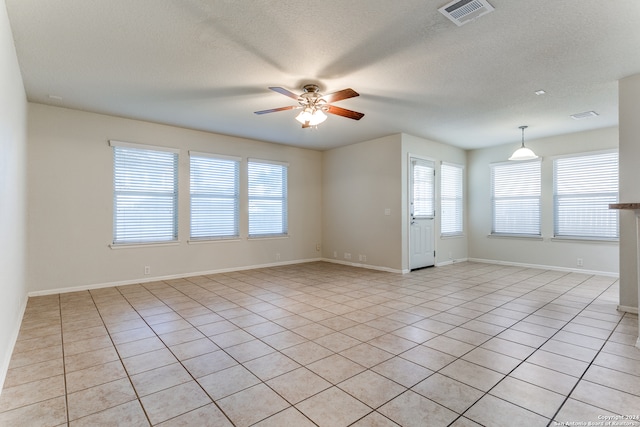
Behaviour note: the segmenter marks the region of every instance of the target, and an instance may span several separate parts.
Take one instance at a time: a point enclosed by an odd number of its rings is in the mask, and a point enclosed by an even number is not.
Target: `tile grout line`
[[[616,324],[616,328],[613,328],[596,353],[593,358],[588,364],[588,365],[578,380],[574,385],[571,390],[567,393],[561,405],[560,405],[547,426],[549,427],[556,417],[560,412],[575,390],[581,382],[591,367],[594,363],[596,359],[600,354],[615,331],[615,330],[621,323],[624,316],[621,316]],[[621,413],[617,415],[622,415]]]
[[[601,295],[609,289],[614,284],[611,284],[603,291],[596,297],[592,299],[590,303],[581,310],[568,321],[559,329],[552,335],[536,348],[537,347],[530,347],[534,349],[532,353],[521,361],[512,369],[506,374],[493,386],[485,392],[482,390],[484,394],[480,397],[472,404],[461,414],[457,418],[453,420],[451,424],[455,423],[459,419],[463,417],[466,412],[470,409],[484,397],[487,395],[506,378],[514,371],[528,360],[535,351],[539,350],[559,332],[569,323],[583,311]],[[532,315],[539,310],[550,304],[554,301],[566,294],[594,276],[590,274],[590,276],[581,282],[573,286],[552,300],[546,303],[541,307],[538,308],[509,327],[504,330],[508,330],[512,328],[512,326],[523,321],[527,318]],[[542,287],[546,286],[553,281],[541,285],[531,290],[508,302],[506,302],[486,313],[485,314],[489,313],[510,303],[514,301],[527,295],[537,291]],[[449,378],[446,374],[439,373],[440,371],[456,361],[461,360],[464,356],[477,349],[481,347],[482,344],[476,346],[472,349],[458,357],[457,359],[444,366],[436,372]],[[489,295],[495,292],[498,292],[514,285],[530,279],[532,277],[529,277],[513,284],[506,286],[506,287],[488,294]],[[511,402],[507,401],[508,403],[513,404],[526,410],[537,414],[536,412],[524,407],[515,404]],[[554,281],[567,276],[571,273],[567,273],[553,280]],[[475,318],[455,327],[463,327],[464,324],[468,323],[477,318]],[[495,338],[500,335],[503,331],[491,337],[490,339]],[[484,367],[487,369],[489,369],[500,374],[502,374],[501,372],[495,371],[493,369]],[[540,275],[546,273],[546,271],[544,271],[537,275]],[[538,414],[546,418],[543,414]],[[467,361],[470,363],[477,364],[473,362]],[[481,284],[476,285],[481,287]],[[454,377],[450,379],[455,380]],[[531,335],[539,336],[535,334]],[[515,342],[519,345],[520,343]],[[443,333],[439,335],[444,335]],[[486,343],[489,339],[485,341]],[[528,383],[528,381],[524,381]],[[482,366],[483,365],[477,365]]]
[[[58,306],[60,317],[60,329],[61,341],[62,361],[63,375],[65,398],[65,407],[66,421],[66,425],[69,426],[70,422],[69,406],[68,395],[69,397],[67,382],[67,376],[65,359],[64,332],[64,321],[62,313],[62,303],[60,294],[58,294]]]
[[[362,317],[357,320],[352,320],[356,324],[353,326],[364,325],[380,330],[381,336],[391,336],[407,340],[401,335],[396,335],[394,332],[404,328],[411,327],[418,328],[433,336],[425,341],[420,340],[416,341],[410,340],[412,345],[401,353],[396,354],[394,351],[390,353],[391,357],[368,368],[363,366],[364,372],[370,371],[382,376],[384,379],[397,383],[394,379],[384,374],[379,374],[372,369],[389,360],[397,358],[408,361],[406,363],[416,363],[404,358],[400,355],[419,347],[424,346],[424,343],[429,341],[438,337],[445,337],[452,340],[471,345],[473,347],[465,353],[455,357],[454,361],[461,359],[471,352],[479,348],[489,340],[493,339],[505,331],[512,330],[543,338],[547,333],[541,328],[551,328],[555,331],[549,337],[536,347],[530,347],[534,351],[523,359],[513,356],[506,357],[514,357],[519,360],[519,363],[507,373],[494,385],[486,392],[483,392],[482,396],[469,406],[463,413],[458,415],[453,422],[459,419],[483,397],[490,393],[496,386],[528,360],[539,350],[551,340],[558,336],[559,333],[563,331],[571,332],[576,335],[576,339],[578,339],[578,335],[586,337],[592,337],[603,341],[599,348],[582,374],[568,394],[559,393],[565,397],[554,415],[554,418],[559,413],[564,405],[580,382],[594,363],[596,358],[602,353],[604,348],[623,321],[624,317],[619,317],[614,327],[609,333],[605,339],[600,338],[600,334],[589,334],[588,330],[584,329],[580,329],[576,332],[566,329],[571,325],[577,325],[572,323],[577,317],[583,315],[585,311],[592,312],[592,315],[588,315],[586,320],[593,320],[593,322],[587,322],[583,325],[586,327],[601,329],[599,326],[590,326],[599,319],[605,322],[607,318],[604,314],[610,312],[598,309],[601,304],[598,304],[598,300],[610,290],[615,283],[607,285],[597,296],[589,296],[593,294],[592,290],[597,290],[602,288],[604,284],[597,281],[589,285],[585,292],[579,293],[572,292],[594,276],[592,275],[584,279],[579,283],[570,283],[574,281],[567,281],[567,283],[558,283],[554,285],[553,283],[562,279],[570,275],[569,273],[558,277],[553,277],[544,283],[527,283],[527,286],[521,286],[522,283],[537,276],[547,273],[546,270],[533,276],[523,277],[518,281],[511,283],[504,283],[502,279],[509,277],[510,274],[518,274],[518,272],[505,273],[500,275],[493,275],[497,272],[502,272],[502,268],[491,271],[486,271],[481,275],[489,277],[483,277],[483,282],[479,283],[473,283],[474,276],[471,275],[471,269],[459,269],[457,277],[455,272],[447,271],[448,275],[423,275],[405,282],[403,279],[393,281],[386,275],[377,275],[357,276],[352,274],[342,275],[343,271],[337,272],[325,272],[320,269],[310,269],[298,271],[294,271],[283,269],[270,270],[264,269],[264,275],[258,274],[232,275],[222,276],[218,277],[225,280],[218,280],[210,279],[206,276],[201,276],[217,283],[215,284],[221,288],[217,289],[199,285],[207,283],[203,282],[192,282],[187,279],[183,282],[162,281],[163,288],[157,289],[149,289],[143,286],[142,288],[149,297],[153,297],[153,301],[157,301],[167,308],[168,312],[173,314],[181,320],[189,324],[189,328],[193,328],[194,331],[200,331],[201,326],[224,321],[230,324],[234,325],[235,330],[243,331],[252,337],[251,342],[255,341],[263,344],[273,350],[274,354],[291,359],[285,351],[289,348],[297,346],[298,344],[274,347],[262,339],[280,333],[278,332],[263,334],[269,330],[265,328],[262,332],[254,331],[250,332],[251,326],[255,326],[263,323],[276,325],[282,328],[282,332],[288,332],[296,335],[295,329],[302,326],[295,326],[290,323],[286,327],[276,321],[291,316],[303,317],[308,320],[310,325],[321,325],[331,330],[330,334],[341,333],[345,328],[337,323],[331,324],[323,323],[328,320],[341,318],[350,319],[343,315],[362,311],[363,313],[372,313],[373,318],[366,320]],[[182,329],[167,329],[167,332],[157,331],[153,328],[165,321],[156,322],[153,326],[149,323],[152,319],[146,319],[154,314],[145,314],[145,316],[141,316],[139,309],[146,310],[143,308],[144,302],[137,303],[138,299],[134,295],[139,296],[142,302],[145,298],[144,294],[136,292],[131,294],[125,293],[118,287],[113,287],[118,289],[118,295],[121,296],[128,306],[137,314],[144,324],[163,345],[163,348],[169,351],[186,371],[192,380],[196,382],[203,389],[192,373],[187,369],[183,363],[169,346],[167,341],[161,335],[172,333],[177,333]],[[221,302],[225,301],[236,308],[245,310],[248,315],[254,315],[262,318],[262,322],[255,324],[249,324],[248,318],[237,323],[234,320],[243,316],[242,314],[238,315],[232,311],[228,313],[231,317],[226,317],[217,313],[227,310],[234,310],[231,308],[222,308],[217,310],[199,302],[198,295],[203,296],[195,289],[196,287],[212,295],[212,297],[219,298]],[[353,423],[356,423],[374,413],[391,420],[377,410],[382,407],[394,399],[411,390],[424,379],[415,384],[408,386],[400,385],[405,388],[401,393],[375,407],[370,406],[358,397],[342,389],[341,384],[349,379],[360,374],[360,372],[345,379],[341,379],[339,383],[333,384],[331,381],[329,388],[335,388],[347,393],[348,395],[372,409]],[[506,327],[492,323],[486,320],[478,320],[478,318],[502,308],[511,303],[516,304],[514,308],[508,308],[525,316],[517,319],[505,317],[501,314],[495,314],[494,316],[504,317],[505,321],[508,319],[515,322]],[[109,298],[98,298],[102,296],[89,291],[93,304],[101,320],[103,327],[106,327],[105,318],[103,314],[112,317],[117,317],[118,300],[109,305]],[[464,320],[464,322],[456,324],[449,323],[449,321],[459,321],[453,317],[444,321],[450,328],[445,331],[434,334],[427,329],[423,329],[413,325],[427,319],[442,322],[442,320],[432,318],[446,313]],[[208,319],[201,319],[209,322],[199,326],[192,322],[194,317],[198,317],[198,315],[190,315],[189,310],[196,307],[189,307],[187,303],[179,300],[183,297],[194,302],[200,307],[206,308],[208,312],[221,317],[213,322]],[[393,313],[403,313],[407,315],[415,316],[420,319],[406,323],[412,318],[408,317],[399,322],[403,325],[392,330],[384,329],[380,329],[376,326],[370,326],[369,324],[374,321],[389,319]],[[500,297],[496,302],[504,301],[498,306],[486,307],[479,307],[483,309],[478,310],[478,307],[469,307],[468,310],[474,310],[479,313],[473,317],[468,316],[475,314],[473,311],[465,312],[461,311],[462,306],[472,303],[480,299],[488,297],[495,294]],[[438,289],[438,286],[447,286],[447,293],[435,293],[428,299],[421,298],[420,304],[414,304],[407,307],[402,304],[409,304],[407,301],[411,295],[426,293],[433,289]],[[285,316],[274,318],[261,316],[264,311],[260,305],[264,303],[290,314]],[[226,352],[232,347],[242,345],[242,342],[231,346],[220,347],[216,343],[216,348],[221,351],[238,365],[234,365],[245,367],[246,362],[265,356],[261,355],[252,358],[242,363],[230,354],[237,354],[237,350],[232,353]],[[455,334],[451,337],[446,335],[449,331],[459,329],[461,333],[468,330],[471,333],[485,334],[489,339],[482,341],[479,345],[468,341],[472,340],[474,342],[478,341],[475,336]],[[65,384],[65,396],[67,423],[70,423],[69,417],[68,392],[66,365],[64,363],[65,356],[64,341],[64,335],[62,348],[63,356],[63,372]],[[259,378],[259,384],[263,384],[270,388],[275,393],[287,402],[288,406],[280,411],[267,416],[264,420],[274,416],[292,407],[297,410],[296,405],[290,402],[267,384],[272,378],[263,380]],[[414,314],[410,311],[404,310],[420,306],[437,311],[428,316]],[[330,355],[320,359],[322,360],[333,355],[340,355],[344,350],[337,352],[316,342],[317,336],[313,339],[309,338],[303,334],[304,343],[313,343],[328,349]],[[371,338],[366,337],[366,341],[360,341],[366,336],[362,334],[361,338],[354,338],[358,342],[357,346],[364,344],[371,345],[382,351],[387,351],[384,346],[380,347],[372,343],[378,336]],[[526,332],[530,328],[525,328],[524,332],[512,328],[519,323],[524,322],[532,326],[536,325],[540,327],[540,332],[534,329],[535,333]],[[572,340],[567,337],[566,340],[561,340],[560,342],[581,347],[587,345],[589,346],[584,348],[593,348],[589,345],[589,341]],[[120,363],[124,365],[121,355],[114,341],[117,337],[110,332],[109,328],[106,328],[111,343],[116,351]],[[313,316],[319,320],[316,320],[304,316],[305,313],[300,310],[305,306],[309,306],[309,310],[316,311],[319,316]],[[579,309],[571,318],[566,320],[553,316],[553,312],[563,313],[574,312],[576,308]],[[502,330],[496,333],[492,328],[482,328],[479,323],[474,330],[471,322],[484,322]],[[134,391],[137,401],[141,403],[140,397],[132,382],[131,376],[127,368],[123,366],[130,384]],[[541,320],[531,323],[537,312],[546,308],[553,311],[547,313],[539,314]],[[186,344],[194,340],[191,334],[188,334],[187,339],[184,343],[178,342],[179,336],[171,337],[178,343],[173,345]],[[58,297],[58,311],[61,317],[61,327],[63,329],[62,316],[62,299],[59,293]],[[207,341],[215,343],[212,339],[216,335],[224,334],[226,332],[221,332],[211,336],[202,334]],[[554,323],[544,321],[543,319],[547,319],[551,320],[555,319],[563,326],[548,326]],[[451,362],[435,371],[431,371],[427,378],[435,373],[437,373],[454,362]],[[293,359],[298,364],[311,372],[308,367],[309,363],[303,363]],[[411,290],[411,292],[399,292],[393,293],[393,288]],[[371,282],[371,293],[363,292],[368,286],[367,282]],[[358,301],[368,302],[372,305],[366,305],[354,304]],[[299,411],[298,412],[308,420],[315,424],[306,414]],[[515,344],[524,345],[505,337],[504,339]],[[479,289],[477,295],[469,294],[474,289]],[[169,289],[179,294],[179,296],[170,295]],[[339,307],[338,305],[349,307],[349,311],[342,312],[344,307]],[[527,411],[536,412],[518,405],[512,404]],[[140,405],[143,410],[149,422],[149,416],[143,406]],[[317,305],[313,304],[314,298],[322,302]],[[327,308],[336,305],[334,311],[325,310]],[[290,306],[291,308],[299,305],[296,311],[289,311]],[[215,400],[204,390],[204,392],[215,404]],[[303,401],[312,397],[325,390],[323,390],[315,394],[308,396]],[[437,403],[427,396],[421,395],[425,399]],[[275,378],[286,375],[290,371],[277,375]],[[554,392],[554,389],[550,389],[545,386],[537,386]],[[610,298],[604,298],[601,303],[607,303]],[[283,305],[273,303],[282,299]],[[527,300],[526,296],[534,294],[533,298]],[[431,307],[422,305],[434,302]],[[323,318],[323,314],[330,314],[329,317]],[[277,276],[280,270],[282,270],[284,274]],[[382,307],[390,311],[386,314]],[[444,282],[440,285],[435,285],[436,282]],[[571,298],[565,299],[561,299],[567,295]],[[124,329],[123,332],[129,330],[135,330],[136,328],[131,329]],[[433,286],[423,287],[428,284],[434,284]],[[200,408],[190,409],[187,413]],[[163,289],[167,289],[167,293],[163,294]],[[439,302],[447,306],[438,306]],[[184,287],[180,285],[187,285],[193,288]],[[338,282],[334,282],[334,278],[338,278]],[[346,304],[354,301],[353,305]],[[226,416],[219,406],[219,410]],[[145,348],[142,354],[148,351]],[[485,305],[482,301],[477,303]],[[528,383],[536,385],[528,381],[523,380]],[[276,290],[270,291],[270,287]],[[278,298],[272,298],[277,294]],[[578,322],[578,326],[584,324]],[[173,417],[165,421],[175,419]],[[454,283],[457,281],[461,282],[458,284]],[[491,310],[485,311],[487,307]],[[491,367],[485,369],[493,370]],[[112,314],[111,306],[114,309]],[[497,354],[504,354],[498,351]],[[359,365],[354,359],[353,362]],[[448,406],[441,405],[448,409]],[[592,405],[595,409],[598,406]],[[530,287],[535,285],[535,289]],[[135,304],[141,308],[136,308]],[[107,312],[100,311],[106,309]],[[602,316],[597,315],[602,312]],[[239,326],[242,324],[247,324],[244,326]],[[114,334],[119,331],[114,330]],[[543,335],[538,335],[538,333],[543,333]],[[404,348],[403,343],[400,348]],[[584,293],[585,297],[580,296]],[[345,300],[347,297],[352,299]],[[222,291],[220,294],[216,291]],[[553,296],[553,299],[547,299]],[[519,311],[525,309],[528,311]],[[486,350],[490,352],[495,350]],[[475,365],[474,361],[470,363]],[[396,303],[390,305],[388,303]],[[554,305],[556,307],[548,307]],[[160,316],[162,313],[156,314]],[[161,320],[159,316],[157,320]],[[398,278],[394,275],[393,278]],[[584,302],[587,299],[588,303]],[[127,322],[127,319],[122,322]],[[172,320],[167,320],[168,323]],[[353,345],[348,348],[353,348]],[[519,271],[526,271],[527,269]],[[508,290],[514,288],[512,291]],[[567,310],[560,310],[563,308]],[[573,344],[577,342],[580,344]],[[418,364],[418,366],[425,367]],[[61,328],[61,334],[63,333]],[[514,339],[519,337],[513,337]],[[183,415],[181,414],[175,417]],[[360,293],[360,295],[355,294]]]
[[[583,308],[568,321],[567,321],[563,327],[559,329],[552,335],[548,338],[539,346],[528,356],[524,359],[514,368],[499,381],[486,392],[478,401],[483,397],[488,394],[496,387],[506,378],[514,371],[528,360],[537,350],[541,350],[543,346],[547,343],[564,328],[568,324],[577,317],[584,311],[613,285],[615,284],[613,283],[607,287],[607,288],[599,293],[598,296],[594,297],[589,304],[588,304]],[[556,411],[557,412],[551,417],[549,423],[546,425],[549,426],[553,419],[562,408],[562,407],[568,398],[569,394],[573,391],[584,375],[588,369],[587,367],[570,392]],[[577,287],[594,276],[592,274],[590,277],[579,283],[573,286],[573,287],[544,305],[536,311],[546,306]],[[547,417],[532,410],[521,406],[511,402],[507,401],[508,402],[519,407],[547,418]],[[519,322],[534,314],[535,311],[519,321]],[[467,411],[477,403],[477,401],[467,409]],[[598,352],[593,358],[591,364],[597,356]],[[533,292],[536,290],[533,290],[524,295],[526,295],[531,292]],[[606,339],[603,345],[606,344]],[[461,418],[462,416],[465,414],[461,414]],[[524,381],[528,383],[528,381]]]
[[[169,352],[174,356],[176,360],[183,368],[197,385],[198,385],[211,401],[231,423],[233,425],[235,425],[229,417],[208,393],[204,389],[197,380],[185,366],[182,362],[160,336],[155,330],[151,324],[149,324],[145,317],[141,315],[137,309],[133,306],[124,294],[118,289],[119,292],[131,307],[147,326],[162,343]],[[143,404],[136,388],[133,383],[129,374],[128,370],[122,360],[120,353],[114,343],[114,345],[129,379],[143,410],[151,426],[152,424],[146,409]],[[161,422],[165,422],[180,416],[184,414],[179,414]],[[184,320],[174,309],[167,305],[171,310],[172,312],[177,314]],[[157,298],[165,305],[167,304],[152,293],[156,299]],[[192,410],[198,409],[208,405],[208,403]],[[167,388],[175,387],[176,385]]]
[[[329,381],[330,386],[326,389],[317,392],[294,404],[288,401],[275,390],[271,387],[266,382],[261,379],[261,383],[268,387],[273,391],[279,396],[289,403],[291,407],[295,408],[297,411],[296,405],[297,405],[305,401],[310,399],[315,396],[321,393],[334,387],[348,394],[352,397],[360,402],[369,408],[371,408],[371,411],[367,412],[362,418],[366,417],[372,413],[377,413],[377,408],[373,408],[364,402],[340,388],[339,385],[340,384],[354,377],[363,373],[363,372],[370,371],[375,373],[375,371],[371,371],[371,369],[361,365],[357,362],[355,361],[351,361],[363,367],[364,371],[355,374],[340,381],[340,383],[334,384],[330,382]],[[340,355],[340,352],[336,352],[330,349],[327,349],[333,353],[330,355],[313,362],[314,363],[332,356],[333,355]],[[323,320],[327,320],[333,318],[341,317],[341,315],[330,312],[333,316]],[[274,348],[275,352],[277,352],[282,355],[289,358],[287,355],[282,353],[282,349],[280,349]],[[316,373],[310,370],[307,366],[303,365],[300,366],[310,372],[311,372],[315,375],[317,375]],[[285,375],[292,371],[289,371],[284,373],[280,374],[275,377],[274,377],[269,380]],[[303,413],[298,410],[304,417],[310,420],[313,424],[317,425],[316,423],[311,420]],[[270,417],[264,418],[266,419],[279,413],[287,409],[289,408],[287,408],[283,409],[283,410],[269,416]],[[367,341],[363,341],[357,340],[361,343],[356,345],[359,345],[364,344],[369,342]],[[403,393],[399,393],[402,394],[409,390],[410,388],[400,385],[406,389]],[[303,337],[304,338],[309,342],[315,342],[314,340]],[[286,330],[290,332],[295,333],[294,331],[290,329],[285,327]],[[384,403],[378,406],[378,408],[384,406],[384,404],[388,403],[389,402],[384,402]],[[311,321],[311,319],[309,319],[313,324],[318,323],[320,322],[317,321]],[[263,342],[259,337],[253,336],[259,341]],[[250,310],[248,310],[257,315],[261,315],[260,314]],[[385,378],[391,381],[395,382],[395,381],[389,378],[382,376]],[[388,335],[391,332],[381,331]],[[341,332],[329,327],[331,329],[335,332]],[[226,320],[231,322],[232,323],[233,323],[232,319],[226,319]],[[298,344],[293,345],[285,348],[290,348],[295,346]],[[354,308],[351,312],[359,310]],[[396,398],[400,395],[396,396],[394,396],[391,400]],[[364,324],[366,323],[358,322],[356,323],[360,324]],[[321,309],[323,308],[317,307],[315,308],[317,309]],[[291,314],[293,315],[297,315],[299,314],[293,313]],[[413,348],[421,344],[416,344]],[[240,329],[244,330],[245,328],[240,327]],[[239,362],[237,363],[239,363],[244,366],[245,365]],[[260,300],[263,301],[268,303],[268,301]],[[377,305],[382,305],[380,304],[374,304]],[[326,382],[327,380],[323,378]],[[380,317],[384,317],[382,316],[377,316]],[[300,369],[301,368],[296,368],[296,369]],[[232,357],[234,356],[228,355]],[[396,356],[398,355],[394,355],[394,357]],[[237,361],[235,358],[233,359]],[[223,350],[225,349],[220,348]],[[358,420],[354,421],[357,422]],[[241,391],[236,392],[237,393]],[[251,359],[254,360],[256,359]]]

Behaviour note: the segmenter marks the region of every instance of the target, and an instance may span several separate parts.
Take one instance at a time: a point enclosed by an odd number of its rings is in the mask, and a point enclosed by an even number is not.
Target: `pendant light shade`
[[[522,133],[522,143],[521,147],[516,150],[508,160],[513,161],[532,160],[539,157],[529,148],[525,147],[524,142],[524,130],[529,126],[520,126]]]

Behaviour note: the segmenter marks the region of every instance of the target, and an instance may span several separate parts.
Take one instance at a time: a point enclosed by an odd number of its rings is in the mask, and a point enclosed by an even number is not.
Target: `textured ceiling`
[[[526,140],[617,125],[617,80],[640,72],[640,0],[537,0],[533,1],[489,0],[495,11],[459,28],[437,11],[448,0],[312,0],[59,0],[52,2],[29,0],[5,0],[28,98],[36,102],[309,148],[326,149],[401,132],[469,149],[520,141],[519,125],[528,125]],[[350,87],[362,95],[335,105],[365,113],[363,120],[355,121],[332,115],[317,129],[302,129],[294,119],[295,110],[257,116],[254,111],[291,105],[296,101],[266,89],[270,86],[281,86],[298,93],[304,83],[318,83],[325,94]],[[569,115],[591,110],[598,111],[599,117],[576,121]],[[533,92],[542,88],[548,93],[539,97]]]

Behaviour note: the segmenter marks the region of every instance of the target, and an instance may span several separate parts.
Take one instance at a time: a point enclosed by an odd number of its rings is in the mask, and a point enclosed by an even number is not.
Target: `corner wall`
[[[350,264],[360,264],[366,267],[398,272],[402,270],[402,240],[400,235],[402,211],[400,190],[401,186],[401,137],[399,134],[334,149],[323,152],[323,205],[322,212],[324,233],[322,255],[325,260]]]
[[[618,148],[618,129],[614,127],[534,140],[527,140],[527,146],[542,158],[542,211],[541,224],[543,240],[536,239],[501,237],[490,237],[492,220],[490,173],[490,164],[505,161],[518,146],[516,132],[513,144],[468,151],[468,216],[470,233],[469,242],[469,255],[471,259],[500,263],[509,263],[521,265],[528,265],[612,275],[618,275],[619,251],[617,243],[570,240],[565,241],[553,240],[553,157],[562,155]],[[584,267],[577,267],[577,258],[583,258]],[[623,158],[622,151],[619,158]]]
[[[2,294],[0,301],[0,392],[4,382],[26,302],[26,250],[25,246],[26,236],[26,138],[27,102],[4,0],[0,0],[0,62],[2,70],[0,74],[0,147],[0,234],[4,248],[0,261],[0,287]]]
[[[397,272],[409,271],[408,225],[409,221],[408,192],[408,158],[410,154],[431,159],[436,163],[436,208],[439,212],[439,169],[441,160],[466,166],[465,150],[405,134],[394,134],[386,137],[325,151],[323,155],[323,256],[325,260]],[[455,238],[440,238],[439,214],[437,213],[435,227],[436,265],[467,258],[466,221],[464,236]]]
[[[464,178],[467,174],[466,151],[459,148],[406,134],[402,134],[402,187],[401,191],[402,199],[402,229],[403,267],[404,271],[409,271],[409,229],[408,225],[410,220],[409,199],[409,156],[412,155],[429,159],[434,161],[436,174],[435,185],[435,206],[436,212],[434,229],[436,258],[436,266],[467,259],[468,255],[468,244],[467,237],[469,233],[467,217],[468,213],[466,198],[468,193],[468,186]],[[458,237],[440,237],[441,214],[440,195],[440,169],[442,161],[464,166],[463,187],[463,193],[465,197],[463,204],[464,219],[463,230],[463,235]]]
[[[620,189],[620,203],[631,203],[640,202],[640,188],[639,184],[640,158],[640,106],[640,75],[635,75],[619,80],[619,107],[620,169],[619,173]],[[622,306],[638,308],[638,271],[636,219],[633,211],[620,210],[620,305]]]
[[[318,259],[320,255],[315,246],[321,242],[321,152],[121,118],[31,103],[28,117],[29,141],[28,164],[29,188],[28,253],[30,266],[28,275],[29,291],[42,294],[57,291],[108,285],[253,267],[283,264]],[[107,142],[111,139],[142,144],[179,148],[179,244],[112,249],[113,203],[113,150]],[[242,157],[240,176],[240,239],[232,240],[189,243],[189,150]],[[289,162],[289,238],[247,239],[246,157]],[[150,266],[151,275],[144,275],[144,266]]]

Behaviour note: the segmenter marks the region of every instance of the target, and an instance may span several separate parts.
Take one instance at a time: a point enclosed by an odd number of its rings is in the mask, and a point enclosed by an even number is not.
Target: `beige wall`
[[[0,235],[3,241],[3,249],[0,258],[0,288],[2,292],[0,299],[0,391],[4,382],[26,299],[26,249],[25,245],[26,235],[26,135],[27,103],[4,0],[0,0],[0,87],[0,162]]]
[[[435,161],[437,177],[441,161],[465,165],[465,150],[405,134],[397,134],[386,137],[325,151],[323,157],[323,257],[335,261],[400,272],[409,270],[408,237],[409,210],[408,205],[408,159],[410,154]],[[437,230],[435,240],[436,264],[450,262],[449,253],[453,259],[461,260],[467,257],[466,236],[459,238],[441,239]],[[439,219],[437,214],[435,228],[439,231]],[[439,179],[435,179],[438,196]],[[345,259],[345,253],[350,254],[352,259]],[[361,260],[360,256],[366,256],[366,260]],[[440,210],[438,201],[435,209]]]
[[[402,238],[400,234],[402,218],[401,178],[401,135],[393,135],[387,137],[333,149],[323,152],[323,207],[322,211],[323,223],[323,258],[351,264],[362,264],[372,267],[399,272],[402,268]],[[366,261],[360,260],[360,256],[366,256]],[[385,215],[385,209],[389,209],[389,215]],[[349,260],[344,253],[352,255]]]
[[[315,246],[321,242],[321,152],[126,119],[36,104],[29,104],[29,146],[28,159],[29,189],[28,250],[30,267],[28,277],[29,291],[44,292],[81,286],[90,286],[185,275],[315,259],[321,257]],[[241,191],[240,240],[189,244],[189,191],[188,150],[238,156],[243,158],[241,165],[241,189],[246,187],[246,157],[289,162],[289,238],[247,240],[246,191]],[[113,213],[113,153],[108,144],[109,139],[136,143],[179,148],[179,245],[111,249]],[[151,275],[144,276],[144,266],[151,267]]]
[[[640,75],[635,75],[619,80],[619,97],[620,169],[620,202],[625,203],[640,202],[640,101]],[[637,245],[636,221],[633,211],[621,211],[620,270],[620,305],[630,307],[638,307]]]
[[[465,216],[464,235],[460,237],[452,237],[444,238],[440,237],[440,170],[441,162],[447,162],[462,165],[465,169],[466,176],[466,152],[462,149],[402,133],[402,201],[403,217],[402,226],[403,270],[407,271],[409,267],[409,243],[408,239],[409,209],[409,193],[408,189],[409,179],[409,157],[414,156],[434,161],[436,173],[435,185],[436,189],[436,196],[435,237],[436,265],[440,265],[456,261],[467,259],[467,245],[468,225],[466,221],[466,201],[464,208]],[[467,190],[466,181],[463,185],[463,190],[466,196]]]
[[[577,258],[583,258],[584,265],[580,270],[616,275],[618,271],[618,244],[553,240],[553,156],[610,149],[616,149],[618,145],[618,128],[607,128],[598,130],[527,141],[526,145],[542,158],[542,228],[543,240],[519,238],[488,238],[491,232],[490,163],[505,161],[518,146],[518,134],[514,132],[514,144],[468,151],[468,185],[469,257],[473,259],[541,266],[565,269],[577,269]]]

